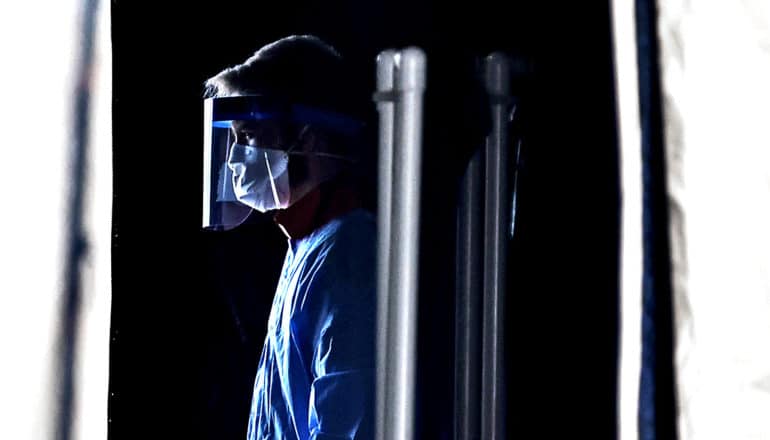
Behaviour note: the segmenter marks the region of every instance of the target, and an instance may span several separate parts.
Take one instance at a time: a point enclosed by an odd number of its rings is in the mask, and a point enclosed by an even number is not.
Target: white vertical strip
[[[641,359],[642,267],[642,193],[641,134],[639,114],[639,98],[634,0],[614,0],[612,4],[615,66],[622,189],[621,282],[620,362],[618,388],[619,397],[618,434],[620,440],[638,440],[638,425],[637,421]]]
[[[84,217],[88,248],[83,269],[79,336],[76,372],[76,392],[73,431],[73,440],[107,439],[107,414],[111,293],[111,231],[112,197],[112,69],[110,19],[110,2],[100,1],[98,6],[94,50],[93,75],[91,79],[91,110]]]
[[[56,418],[53,412],[58,402],[54,368],[58,353],[55,345],[60,309],[65,218],[69,190],[67,165],[72,143],[72,112],[73,80],[77,59],[79,2],[73,0],[0,2],[0,83],[3,89],[0,105],[0,261],[0,355],[2,359],[2,373],[0,377],[0,439],[51,439]]]
[[[751,0],[725,2],[670,0],[660,3],[659,23],[669,187],[671,216],[677,382],[680,439],[770,439],[770,266],[770,5],[767,1]]]

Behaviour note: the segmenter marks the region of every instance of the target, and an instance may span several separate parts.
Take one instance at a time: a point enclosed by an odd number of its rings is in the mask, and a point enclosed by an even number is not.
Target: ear
[[[311,125],[306,125],[300,132],[298,136],[298,143],[302,152],[321,152],[326,151],[326,136],[317,130]]]

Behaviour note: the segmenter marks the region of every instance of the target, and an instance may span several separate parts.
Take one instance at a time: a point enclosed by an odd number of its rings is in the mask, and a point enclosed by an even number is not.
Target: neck
[[[345,214],[362,205],[356,191],[346,186],[338,186],[330,183],[315,188],[287,209],[278,211],[274,216],[274,220],[281,228],[286,236],[291,239],[301,239],[332,220]]]

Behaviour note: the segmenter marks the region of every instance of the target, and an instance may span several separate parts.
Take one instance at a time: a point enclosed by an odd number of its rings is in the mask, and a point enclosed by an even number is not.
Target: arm
[[[322,330],[316,347],[312,365],[313,377],[308,407],[309,411],[308,424],[311,439],[347,439],[362,438],[362,434],[372,431],[374,396],[374,321],[361,318],[375,315],[359,308],[351,311],[361,314],[354,318],[344,309],[349,305],[344,305],[329,316],[329,320]]]
[[[337,240],[322,253],[307,278],[306,290],[298,305],[301,319],[297,321],[303,331],[296,332],[304,358],[308,360],[311,384],[308,405],[308,431],[312,440],[337,439],[373,439],[375,378],[374,373],[376,343],[375,330],[376,311],[374,245],[367,245],[367,240]]]

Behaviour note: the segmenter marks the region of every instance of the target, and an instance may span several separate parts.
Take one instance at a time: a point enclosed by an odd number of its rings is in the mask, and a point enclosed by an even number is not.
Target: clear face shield
[[[202,225],[204,229],[227,230],[242,224],[254,210],[262,212],[286,208],[312,188],[332,175],[339,167],[334,164],[344,157],[322,152],[302,152],[293,150],[295,145],[282,146],[274,143],[259,144],[247,135],[238,135],[241,131],[248,133],[248,128],[265,121],[288,121],[298,125],[313,125],[345,135],[355,135],[363,124],[346,116],[303,106],[289,105],[265,96],[238,96],[236,97],[210,98],[204,101],[204,148],[203,211]],[[331,160],[319,171],[300,179],[295,175],[290,183],[289,166],[290,155],[294,157],[311,155]]]

